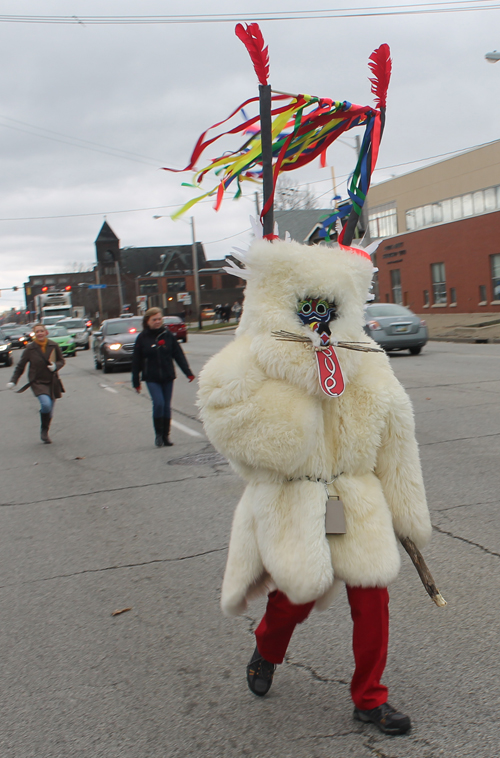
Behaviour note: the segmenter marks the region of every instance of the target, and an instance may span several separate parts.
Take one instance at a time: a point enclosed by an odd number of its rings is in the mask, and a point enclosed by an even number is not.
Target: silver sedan
[[[387,351],[408,349],[412,355],[418,355],[428,340],[428,331],[425,321],[404,306],[390,303],[378,303],[365,306],[365,332]]]

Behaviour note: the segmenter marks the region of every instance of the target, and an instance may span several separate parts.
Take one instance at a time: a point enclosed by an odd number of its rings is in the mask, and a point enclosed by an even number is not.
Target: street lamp
[[[487,62],[491,63],[495,63],[500,60],[500,52],[494,51],[485,54],[485,58]]]

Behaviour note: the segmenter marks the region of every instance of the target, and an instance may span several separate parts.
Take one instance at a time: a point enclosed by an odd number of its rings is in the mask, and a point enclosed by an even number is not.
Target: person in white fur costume
[[[247,279],[242,318],[234,340],[208,361],[200,376],[199,405],[207,436],[248,484],[235,511],[222,594],[222,609],[228,615],[244,613],[249,598],[260,592],[269,592],[267,611],[256,632],[257,647],[247,668],[247,682],[255,695],[265,695],[271,686],[276,665],[282,662],[296,624],[305,620],[312,608],[327,608],[339,584],[345,582],[354,623],[353,638],[355,669],[351,686],[355,719],[373,722],[387,734],[402,734],[410,729],[410,719],[387,704],[388,689],[380,683],[386,661],[388,638],[388,584],[396,578],[400,564],[397,538],[410,537],[420,549],[428,542],[431,532],[410,400],[395,376],[385,353],[335,347],[346,389],[337,397],[325,394],[318,377],[318,349],[328,341],[334,346],[340,342],[377,347],[364,331],[363,310],[371,284],[373,269],[369,256],[345,247],[309,247],[293,242],[255,241],[245,258],[245,269],[237,271]],[[345,534],[326,534],[325,515],[328,495],[339,496],[344,505]],[[303,336],[309,343],[281,341],[273,333],[281,331]],[[311,308],[321,312],[316,322],[303,317]],[[326,309],[330,322],[318,330]]]

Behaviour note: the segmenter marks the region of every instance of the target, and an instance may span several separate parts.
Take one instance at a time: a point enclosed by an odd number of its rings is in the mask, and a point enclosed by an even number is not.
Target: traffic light
[[[13,291],[17,291],[18,289],[18,287],[17,286],[13,286]]]

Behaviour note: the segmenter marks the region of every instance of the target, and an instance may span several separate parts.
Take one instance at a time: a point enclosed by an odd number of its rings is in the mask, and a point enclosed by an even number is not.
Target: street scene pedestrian
[[[153,425],[155,433],[155,445],[159,447],[172,445],[170,438],[171,416],[171,401],[175,376],[174,360],[191,383],[195,379],[194,375],[177,340],[163,324],[163,316],[160,308],[154,307],[146,311],[143,318],[143,331],[138,335],[134,347],[132,366],[132,384],[137,393],[141,393],[141,379],[146,382],[153,406]]]
[[[43,324],[34,324],[34,340],[25,349],[7,386],[13,389],[29,363],[28,377],[29,381],[19,392],[23,392],[30,387],[40,404],[41,440],[46,444],[50,444],[49,430],[53,416],[56,399],[61,399],[64,388],[57,372],[66,364],[60,348],[58,344],[48,338],[48,331]]]

